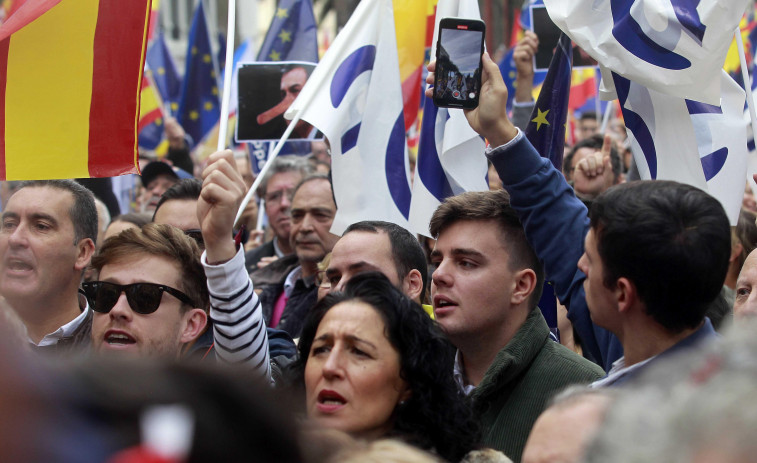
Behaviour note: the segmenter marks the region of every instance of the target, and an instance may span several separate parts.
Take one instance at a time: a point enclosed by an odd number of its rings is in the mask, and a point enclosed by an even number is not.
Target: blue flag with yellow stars
[[[189,35],[185,74],[177,118],[187,134],[191,136],[196,146],[220,120],[220,105],[215,58],[213,54],[202,0],[200,1],[194,15]]]
[[[571,79],[572,46],[570,38],[563,33],[560,38],[538,97],[528,125],[525,131],[525,135],[542,157],[549,158],[556,169],[561,170],[565,137]]]
[[[318,62],[317,28],[315,22],[311,0],[281,0],[279,3],[266,36],[257,57],[257,61],[297,61]]]
[[[154,39],[152,44],[148,48],[146,54],[146,61],[153,73],[153,79],[164,103],[168,105],[170,110],[171,114],[175,114],[178,109],[182,89],[181,82],[177,69],[167,47],[163,34],[161,33]]]

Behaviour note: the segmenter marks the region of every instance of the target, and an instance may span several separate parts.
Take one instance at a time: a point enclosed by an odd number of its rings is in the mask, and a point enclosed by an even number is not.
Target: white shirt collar
[[[80,308],[82,305],[82,299],[84,302],[84,308],[80,314],[72,320],[59,328],[53,332],[46,335],[35,345],[40,346],[48,346],[57,344],[62,339],[70,336],[76,331],[86,318],[88,309],[88,303],[83,295],[79,294]],[[34,342],[29,338],[30,343],[34,344]]]
[[[640,368],[655,357],[652,357],[627,367],[625,365],[624,355],[613,363],[611,369],[605,377],[594,382],[589,385],[590,388],[599,388],[611,386],[619,380],[636,370]]]
[[[466,380],[464,371],[464,367],[462,363],[462,357],[459,350],[457,350],[455,356],[453,375],[454,379],[458,386],[459,390],[467,396],[475,390],[477,387],[471,384],[466,384]]]

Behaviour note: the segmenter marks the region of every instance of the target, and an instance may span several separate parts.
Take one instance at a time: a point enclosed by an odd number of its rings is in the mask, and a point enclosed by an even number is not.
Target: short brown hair
[[[510,205],[510,198],[506,190],[501,189],[493,191],[468,192],[452,197],[447,198],[435,211],[430,222],[429,229],[432,236],[437,239],[442,232],[455,223],[461,221],[485,221],[494,223],[499,226],[502,243],[509,255],[509,268],[514,271],[530,267],[537,275],[536,287],[530,299],[531,308],[536,307],[541,296],[544,279],[544,272],[543,267],[526,238],[524,229],[516,212]]]
[[[185,293],[200,308],[207,312],[209,308],[209,299],[205,274],[200,260],[201,252],[196,242],[174,226],[163,224],[148,223],[140,229],[134,228],[127,229],[118,234],[107,239],[98,253],[92,258],[92,266],[99,273],[105,265],[139,254],[165,257],[176,262],[181,270],[180,285],[178,289]]]

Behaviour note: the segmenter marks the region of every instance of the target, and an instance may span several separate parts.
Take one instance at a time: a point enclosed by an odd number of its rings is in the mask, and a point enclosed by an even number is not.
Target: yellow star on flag
[[[204,105],[204,109],[208,111],[212,110],[213,109],[213,105],[212,102],[206,102]]]
[[[177,111],[178,109],[178,103],[174,102],[171,102],[170,106],[172,111]]]
[[[287,9],[283,8],[278,8],[277,10],[276,17],[281,19],[288,18],[288,13]]]
[[[213,95],[218,95],[218,89],[217,87],[213,87],[212,90],[211,89]]]
[[[274,50],[269,55],[269,59],[270,57],[272,61],[280,61],[281,58],[279,53]]]
[[[191,112],[190,110],[189,116],[191,120],[196,120],[199,118],[199,114],[197,111],[193,110]]]
[[[291,33],[287,31],[282,29],[281,33],[277,36],[281,39],[282,43],[291,42]]]
[[[162,119],[160,118],[156,120],[155,123],[157,126],[161,126],[162,124]]]
[[[211,61],[211,56],[209,54],[205,54],[204,56],[203,54],[203,61],[206,63],[210,63]]]
[[[164,75],[165,73],[165,68],[161,67],[160,66],[157,70],[157,71],[159,75]]]
[[[537,113],[538,111],[537,117],[536,117],[530,122],[534,122],[537,123],[537,131],[540,129],[541,125],[545,124],[549,126],[550,124],[546,119],[546,117],[550,110],[548,109],[545,111],[541,111],[541,110],[537,108]]]
[[[194,55],[195,55],[199,52],[198,51],[196,46],[193,46],[191,50],[191,54]]]

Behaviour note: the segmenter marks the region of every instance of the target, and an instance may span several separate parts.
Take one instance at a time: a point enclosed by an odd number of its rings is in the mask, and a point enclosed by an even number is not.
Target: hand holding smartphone
[[[481,59],[484,49],[485,25],[482,21],[473,19],[451,18],[443,18],[440,22],[436,56],[436,67],[434,85],[433,100],[436,106],[453,108],[472,109],[476,108],[478,104],[481,81],[482,64]]]

